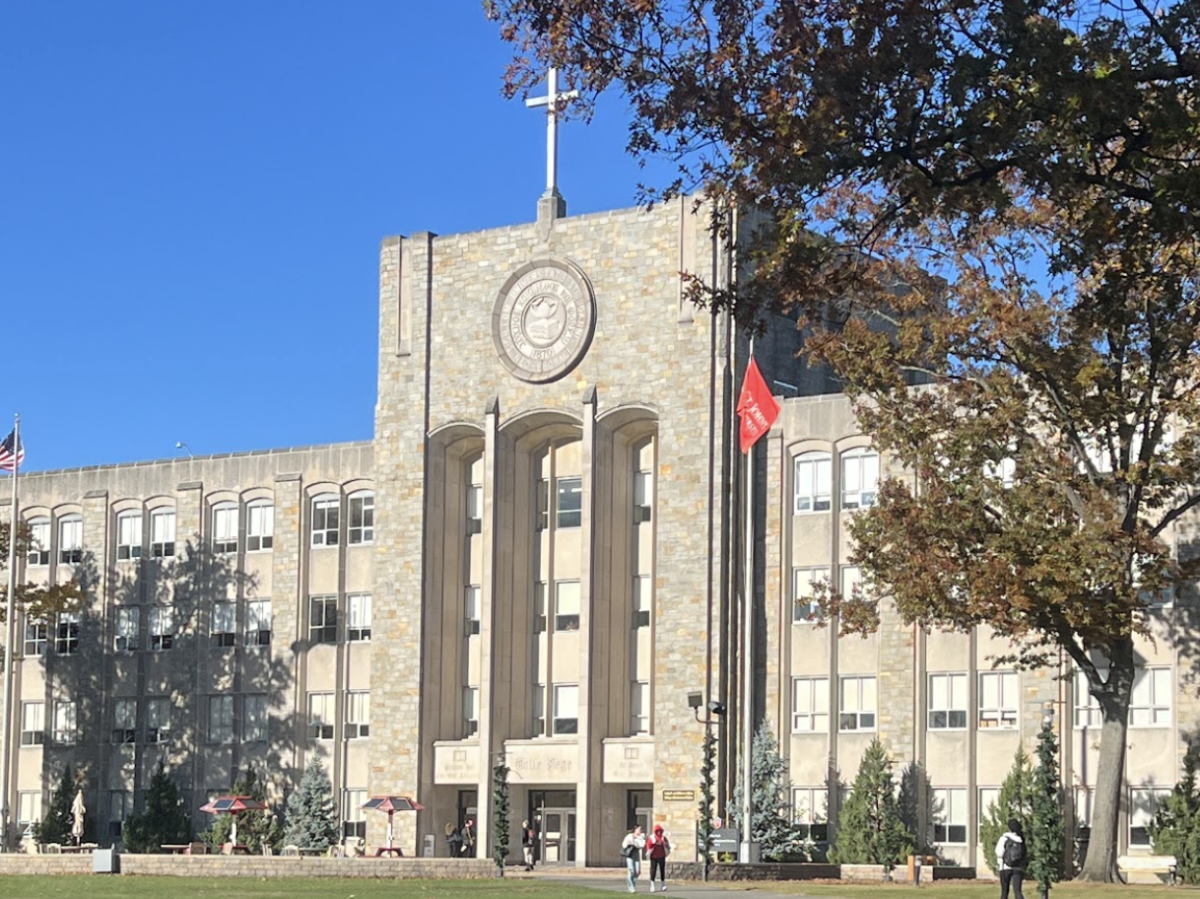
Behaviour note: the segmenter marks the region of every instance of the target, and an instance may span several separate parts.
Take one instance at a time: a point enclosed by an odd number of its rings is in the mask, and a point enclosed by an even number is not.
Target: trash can
[[[106,849],[97,849],[92,852],[93,869],[93,873],[105,873],[112,874],[119,873],[119,853],[113,848]]]
[[[435,853],[435,836],[432,834],[423,834],[422,857],[427,858],[433,858]]]

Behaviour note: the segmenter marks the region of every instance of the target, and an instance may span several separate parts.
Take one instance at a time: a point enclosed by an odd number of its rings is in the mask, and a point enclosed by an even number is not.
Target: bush
[[[285,843],[303,847],[326,849],[338,842],[338,822],[332,797],[332,788],[321,759],[315,753],[305,770],[298,787],[288,798],[286,806],[287,826],[283,838]]]
[[[1030,759],[1023,749],[1019,748],[1015,755],[1013,765],[1001,786],[997,800],[982,811],[981,846],[985,860],[993,873],[998,874],[998,866],[994,850],[1000,838],[1008,829],[1007,822],[1011,817],[1019,820],[1025,833],[1030,834],[1033,815],[1034,787],[1034,775]]]
[[[166,774],[164,765],[161,761],[145,794],[143,812],[131,814],[125,822],[122,831],[122,841],[126,851],[134,853],[148,853],[157,852],[163,844],[182,844],[192,841],[191,817],[184,805],[182,796],[175,784]]]
[[[1197,756],[1195,748],[1190,746],[1184,760],[1184,775],[1170,793],[1159,805],[1150,828],[1151,843],[1154,853],[1160,855],[1174,855],[1177,863],[1177,876],[1184,882],[1190,884],[1200,883],[1200,795],[1196,783]]]
[[[872,742],[864,755],[850,794],[843,805],[834,844],[829,854],[830,861],[839,864],[881,864],[888,870],[914,850],[916,839],[903,822],[891,771],[892,763],[877,737]]]

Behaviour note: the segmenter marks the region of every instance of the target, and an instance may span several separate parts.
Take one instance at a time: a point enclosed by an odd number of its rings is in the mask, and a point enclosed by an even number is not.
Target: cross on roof
[[[578,91],[557,92],[557,69],[551,66],[547,78],[547,96],[531,97],[526,100],[527,107],[546,107],[547,115],[547,171],[546,196],[557,196],[557,131],[558,109],[560,103],[578,96]]]

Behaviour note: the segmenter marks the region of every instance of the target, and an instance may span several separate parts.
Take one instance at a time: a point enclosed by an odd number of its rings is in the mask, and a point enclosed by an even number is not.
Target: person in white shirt
[[[643,829],[640,825],[636,825],[624,838],[621,845],[621,851],[627,865],[627,886],[630,893],[636,892],[636,881],[640,874],[641,855],[646,843],[645,835]]]
[[[995,851],[998,864],[1001,889],[1001,899],[1008,899],[1011,884],[1015,899],[1024,899],[1022,886],[1027,860],[1027,852],[1020,822],[1014,818],[1008,820],[1008,829],[998,840]]]

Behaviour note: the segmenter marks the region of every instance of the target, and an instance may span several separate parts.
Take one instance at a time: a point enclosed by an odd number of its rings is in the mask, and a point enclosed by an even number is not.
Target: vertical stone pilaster
[[[190,613],[187,620],[177,620],[176,625],[191,636],[189,641],[184,641],[192,653],[193,689],[182,696],[183,706],[180,712],[188,722],[192,740],[190,752],[193,797],[202,796],[207,786],[204,745],[207,734],[208,694],[208,626],[212,607],[205,596],[186,596],[186,611]],[[197,555],[202,537],[202,519],[203,485],[202,481],[186,481],[178,484],[175,491],[176,505],[176,527],[175,564],[184,566],[190,557],[198,565],[201,561]]]
[[[271,656],[284,681],[270,685],[272,692],[279,694],[281,721],[269,721],[269,740],[275,747],[290,747],[290,763],[294,770],[303,770],[303,749],[307,739],[303,683],[303,653],[297,652],[302,620],[301,572],[305,559],[303,482],[300,474],[285,473],[276,476],[274,483],[274,525],[271,602],[272,620]],[[277,728],[290,728],[290,733],[277,732]]]
[[[579,672],[578,777],[576,785],[576,833],[591,835],[592,785],[602,774],[602,754],[603,714],[593,715],[593,675],[602,664],[592,638],[594,621],[597,617],[593,608],[593,598],[596,594],[596,512],[598,504],[599,477],[603,474],[597,468],[597,391],[593,385],[584,394],[582,414],[582,462],[580,604],[580,645],[586,648],[587,657]],[[590,852],[584,851],[576,853],[576,867],[585,867]],[[595,820],[601,820],[598,807]]]

